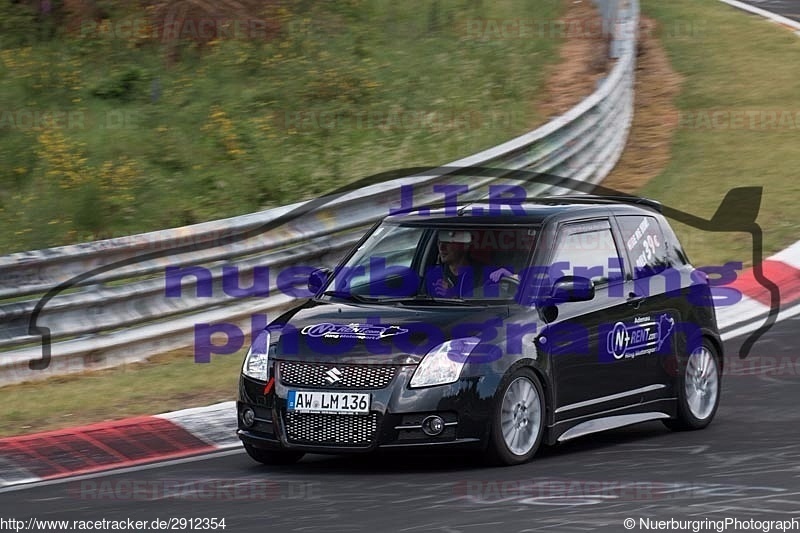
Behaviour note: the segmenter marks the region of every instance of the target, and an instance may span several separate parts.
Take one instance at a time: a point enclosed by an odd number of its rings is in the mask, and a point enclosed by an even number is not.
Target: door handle
[[[627,299],[627,303],[631,305],[636,309],[639,307],[646,298],[646,296],[638,294],[634,292],[630,292]]]

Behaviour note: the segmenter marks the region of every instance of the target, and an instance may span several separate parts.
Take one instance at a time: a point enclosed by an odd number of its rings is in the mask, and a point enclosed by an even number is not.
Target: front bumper
[[[274,386],[264,395],[265,383],[244,376],[240,378],[239,399],[237,403],[239,438],[244,442],[257,448],[294,450],[312,453],[363,453],[379,449],[433,447],[484,448],[487,442],[491,409],[491,395],[481,391],[483,377],[466,377],[452,384],[416,389],[407,387],[416,366],[398,366],[392,380],[383,388],[328,388],[288,385],[282,382],[280,362],[273,366]],[[331,390],[371,394],[371,405],[369,415],[296,413],[287,411],[288,390]],[[422,431],[422,420],[431,415],[440,416],[445,422],[444,432],[436,436],[429,436]],[[249,407],[255,411],[255,422],[249,427],[243,423],[242,411]]]

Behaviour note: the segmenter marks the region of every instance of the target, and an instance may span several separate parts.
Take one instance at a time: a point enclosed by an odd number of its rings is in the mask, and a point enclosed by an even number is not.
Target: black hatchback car
[[[723,357],[709,282],[702,272],[694,270],[656,202],[644,199],[576,195],[541,198],[534,202],[501,207],[478,203],[454,208],[391,216],[374,226],[334,271],[319,269],[310,276],[309,288],[315,296],[277,319],[255,337],[243,365],[237,401],[239,436],[251,458],[264,463],[291,463],[306,453],[345,453],[409,447],[453,447],[481,451],[496,464],[517,464],[531,459],[542,443],[552,444],[599,431],[659,419],[672,429],[699,429],[711,423],[719,404]]]

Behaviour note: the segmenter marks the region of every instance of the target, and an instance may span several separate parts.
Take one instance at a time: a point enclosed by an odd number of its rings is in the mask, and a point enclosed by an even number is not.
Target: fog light
[[[422,423],[422,429],[424,433],[430,436],[438,436],[444,431],[445,425],[444,421],[441,417],[433,415],[425,418]]]
[[[252,427],[255,422],[255,414],[252,408],[248,407],[243,410],[242,415],[242,421],[246,427]]]

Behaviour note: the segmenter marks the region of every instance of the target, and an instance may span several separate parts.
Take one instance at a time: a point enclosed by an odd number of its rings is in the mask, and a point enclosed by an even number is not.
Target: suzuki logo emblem
[[[334,367],[326,371],[326,376],[325,380],[330,384],[333,384],[341,380],[343,375],[341,371],[335,367]]]

